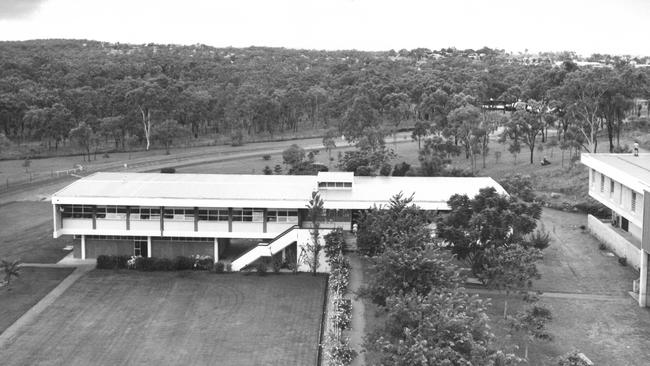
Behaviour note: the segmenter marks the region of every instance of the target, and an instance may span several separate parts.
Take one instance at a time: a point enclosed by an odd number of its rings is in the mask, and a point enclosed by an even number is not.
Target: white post
[[[218,238],[214,238],[214,263],[217,263],[219,260],[219,249]]]
[[[85,243],[86,245],[85,239],[85,235],[81,235],[81,259],[86,259],[86,250]]]
[[[647,282],[648,274],[648,254],[645,250],[641,250],[640,266],[639,289],[639,296],[638,301],[640,307],[647,307],[647,292],[648,280]]]
[[[151,241],[151,237],[149,235],[147,238],[147,257],[150,258],[152,257],[151,247],[152,247]]]

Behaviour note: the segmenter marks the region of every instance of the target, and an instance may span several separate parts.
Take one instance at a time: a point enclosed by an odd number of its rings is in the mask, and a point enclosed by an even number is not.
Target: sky
[[[178,1],[156,0],[0,0],[0,40],[19,40],[52,38],[85,39],[122,43],[203,44],[219,47],[237,47],[262,46],[313,49],[352,49],[373,51],[423,48],[436,49],[449,47],[478,49],[484,46],[513,52],[572,51],[587,56],[596,53],[640,55],[650,56],[650,0],[453,0],[449,1],[423,0],[187,0]]]

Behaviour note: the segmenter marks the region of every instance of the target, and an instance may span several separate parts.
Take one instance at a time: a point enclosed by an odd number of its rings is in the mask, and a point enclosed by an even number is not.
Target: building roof
[[[636,156],[632,154],[586,154],[581,154],[581,162],[587,166],[606,175],[640,193],[646,190],[650,190],[650,153],[641,153]]]
[[[110,173],[96,173],[73,183],[54,194],[51,201],[55,204],[77,204],[200,207],[232,207],[303,208],[307,204],[312,192],[318,188],[319,176],[215,174]],[[386,205],[393,196],[401,192],[406,196],[414,195],[414,203],[424,209],[433,210],[448,210],[447,201],[451,195],[458,193],[473,196],[483,187],[494,187],[499,193],[505,193],[504,189],[491,178],[485,177],[353,177],[352,189],[335,190],[331,189],[320,190],[326,208],[335,209],[366,209],[374,205]]]

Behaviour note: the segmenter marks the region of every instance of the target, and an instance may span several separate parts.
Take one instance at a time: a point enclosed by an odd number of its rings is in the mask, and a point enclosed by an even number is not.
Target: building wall
[[[615,178],[609,177],[591,168],[589,171],[589,195],[620,215],[626,218],[630,223],[628,231],[633,235],[640,240],[643,214],[643,192],[636,192],[628,187],[615,180]],[[633,193],[636,193],[633,207],[632,201]],[[614,189],[612,191],[612,181]]]
[[[134,255],[134,243],[133,239],[96,239],[86,238],[85,243],[86,257],[87,259],[96,258],[100,255]],[[73,256],[76,258],[81,258],[81,239],[75,239],[73,243]]]
[[[161,258],[168,258],[172,259],[178,256],[187,256],[200,255],[214,257],[214,242],[191,242],[163,240],[157,240],[152,237],[151,242],[152,257]]]
[[[639,268],[641,250],[620,235],[612,228],[610,223],[603,222],[591,215],[588,215],[588,228],[591,234],[603,243],[619,257],[625,257],[628,263],[638,270]]]

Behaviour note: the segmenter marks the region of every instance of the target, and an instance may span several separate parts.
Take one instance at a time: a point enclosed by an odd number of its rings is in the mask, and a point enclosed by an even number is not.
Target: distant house
[[[582,154],[581,162],[589,168],[589,195],[607,207],[611,210],[611,219],[603,222],[590,215],[588,219],[588,225],[591,232],[610,247],[620,257],[625,257],[628,263],[639,269],[640,276],[633,286],[641,306],[646,306],[648,289],[647,273],[648,269],[648,254],[650,250],[650,188],[650,154],[586,154]]]
[[[321,172],[316,176],[200,174],[112,173],[97,173],[74,182],[53,195],[54,238],[69,234],[75,237],[74,256],[78,258],[95,258],[99,255],[132,255],[150,257],[170,257],[196,255],[209,255],[216,260],[232,260],[232,270],[238,270],[264,256],[274,255],[290,248],[299,253],[310,238],[306,207],[313,191],[318,191],[324,201],[325,214],[321,223],[323,234],[338,227],[349,232],[359,212],[375,205],[384,207],[395,194],[414,195],[414,203],[425,210],[438,211],[448,210],[447,201],[454,193],[476,195],[480,188],[492,187],[505,194],[503,188],[491,178],[441,177],[356,177],[351,173]],[[224,251],[235,238],[257,239],[262,243],[237,258],[224,258]]]

